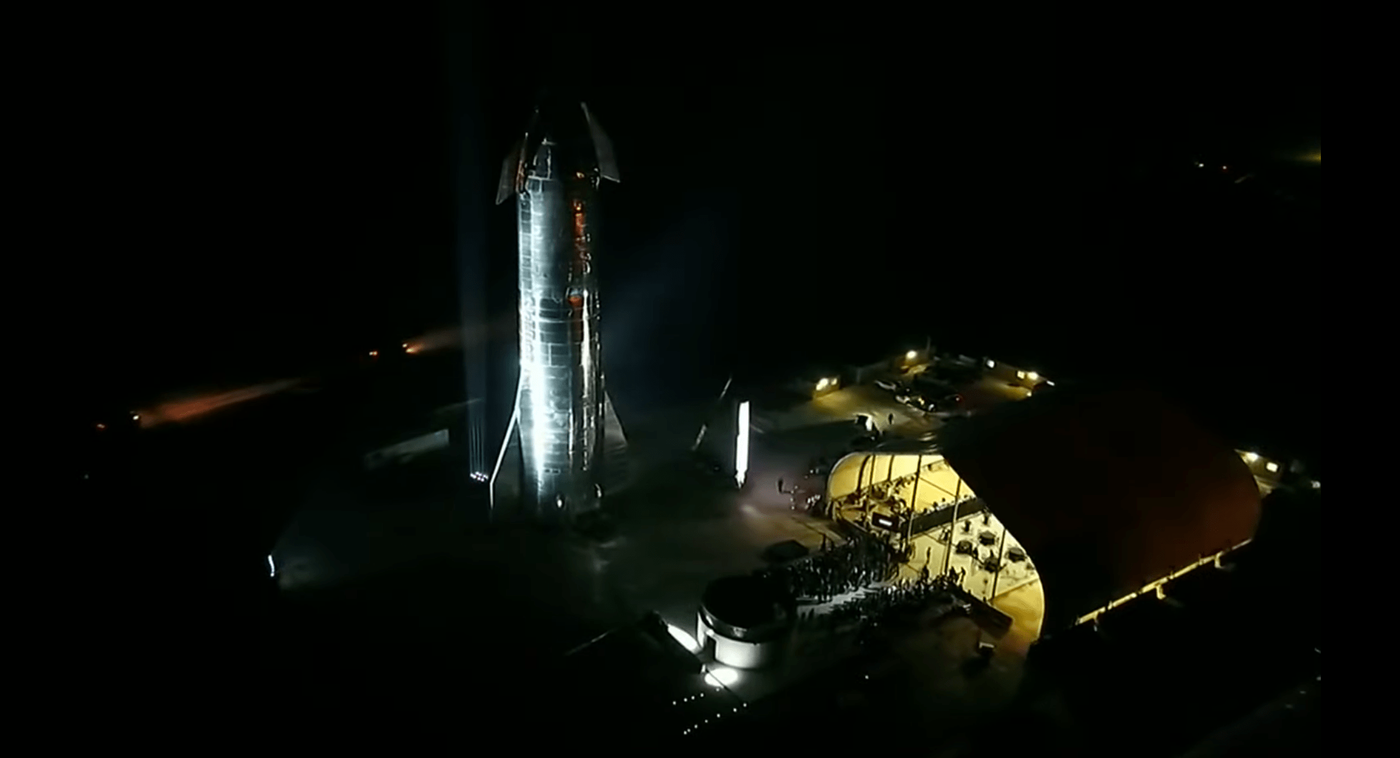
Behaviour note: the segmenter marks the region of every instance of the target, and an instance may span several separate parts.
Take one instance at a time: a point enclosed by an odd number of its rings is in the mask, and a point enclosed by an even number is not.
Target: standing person
[[[888,414],[888,426],[892,427],[894,422],[894,415],[892,412]]]
[[[777,481],[777,486],[779,493],[784,493],[784,480],[780,477]]]

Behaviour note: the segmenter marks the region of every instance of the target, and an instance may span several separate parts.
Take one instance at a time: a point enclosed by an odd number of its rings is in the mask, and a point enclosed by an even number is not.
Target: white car
[[[893,382],[885,380],[876,380],[875,385],[879,388],[887,391],[894,392],[899,391],[899,386]]]

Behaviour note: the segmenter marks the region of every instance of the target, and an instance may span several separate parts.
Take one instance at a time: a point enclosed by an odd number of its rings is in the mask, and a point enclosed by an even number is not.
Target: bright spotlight
[[[1032,371],[1027,374],[1027,378],[1032,381],[1037,381],[1039,378],[1039,373]]]
[[[1017,378],[1023,380],[1027,378],[1026,372],[1017,370],[1016,374]]]
[[[1267,462],[1266,467],[1267,471],[1271,473],[1276,473],[1279,469],[1279,465],[1274,462]]]
[[[906,359],[912,361],[917,357],[917,351],[913,350],[909,350],[906,354]]]
[[[1259,455],[1253,451],[1244,453],[1244,459],[1249,463],[1254,463],[1259,459]]]
[[[1320,489],[1320,481],[1316,480],[1311,480],[1310,485],[1312,489]]]
[[[668,631],[672,637],[689,651],[697,654],[700,650],[700,645],[694,637],[684,630],[673,625],[667,624]]]
[[[738,681],[739,677],[738,671],[734,669],[725,667],[716,667],[711,669],[706,673],[705,678],[706,683],[715,688],[721,688],[731,686]]]
[[[378,351],[376,350],[372,350],[368,352],[369,357],[373,358],[378,356]]]
[[[269,571],[269,576],[275,578],[276,576],[276,569],[274,561],[272,555],[268,555],[267,560]]]
[[[131,413],[131,417],[133,421],[139,421],[140,419],[140,415],[136,413]]]
[[[749,464],[749,438],[751,418],[750,402],[746,400],[739,405],[737,422],[735,478],[737,486],[742,487],[745,482]]]
[[[819,391],[825,390],[829,385],[829,379],[825,378],[821,378],[817,383],[816,388]]]
[[[994,369],[996,366],[996,362],[993,360],[986,360],[986,367],[989,369]]]

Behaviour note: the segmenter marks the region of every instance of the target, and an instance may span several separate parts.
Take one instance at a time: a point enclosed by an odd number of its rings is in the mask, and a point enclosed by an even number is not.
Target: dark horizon
[[[514,309],[514,215],[490,203],[501,159],[522,127],[546,70],[569,58],[618,150],[624,183],[604,190],[608,227],[603,270],[605,356],[614,382],[634,387],[725,366],[828,362],[918,334],[964,350],[1012,355],[1093,375],[1109,355],[1144,369],[1159,365],[1164,386],[1249,385],[1261,373],[1289,375],[1232,398],[1242,415],[1261,418],[1315,381],[1284,358],[1321,348],[1306,266],[1317,243],[1321,167],[1287,160],[1320,146],[1320,77],[1311,48],[1281,42],[1180,45],[1173,29],[1101,47],[1063,21],[1053,43],[1031,23],[967,41],[940,31],[926,55],[893,38],[874,56],[812,36],[719,33],[723,24],[637,38],[619,20],[593,18],[575,38],[589,41],[540,59],[526,55],[520,18],[445,5],[237,22],[195,47],[144,38],[143,53],[104,58],[87,87],[100,93],[102,144],[74,143],[114,202],[95,210],[94,238],[123,252],[97,258],[79,286],[87,352],[105,376],[97,393],[118,400],[233,376],[271,377],[356,353],[362,345]],[[1304,199],[1283,212],[1203,191],[1179,176],[1184,161],[1198,154],[1276,178]],[[1317,437],[1316,410],[1289,421],[1298,445]],[[1255,20],[1249,40],[1276,39]]]

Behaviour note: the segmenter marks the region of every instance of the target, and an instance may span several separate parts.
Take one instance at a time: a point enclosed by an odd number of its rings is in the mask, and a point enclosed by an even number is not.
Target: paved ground
[[[304,505],[274,550],[280,585],[289,597],[344,598],[367,608],[380,603],[403,609],[405,626],[421,624],[472,640],[481,635],[479,612],[489,612],[495,626],[528,623],[543,628],[524,636],[542,646],[562,651],[597,632],[653,609],[678,628],[693,629],[699,596],[712,579],[760,568],[765,547],[791,538],[815,549],[825,538],[838,540],[830,523],[793,509],[790,497],[778,491],[777,479],[800,484],[806,467],[816,452],[839,452],[851,436],[849,425],[809,423],[824,418],[808,409],[801,425],[788,416],[786,427],[755,436],[749,483],[742,491],[704,476],[691,462],[687,451],[706,409],[696,405],[628,423],[640,475],[634,489],[614,502],[623,514],[615,537],[600,543],[572,535],[499,528],[464,520],[451,499],[473,496],[451,482],[461,463],[448,455],[430,456],[367,478],[330,468],[308,485]],[[896,414],[896,425],[915,432],[933,428],[938,422],[896,403],[885,392],[857,386],[815,401],[827,416],[858,412]],[[971,636],[947,651],[949,667],[976,649]],[[1006,575],[999,596],[1015,599],[1025,578]],[[941,563],[942,545],[929,536],[919,546],[933,549]],[[969,564],[968,585],[975,588],[984,573]],[[931,493],[947,485],[937,473],[930,473]],[[418,567],[432,567],[434,578],[416,579]]]
[[[585,621],[590,630],[627,622],[652,609],[681,628],[693,628],[698,598],[709,581],[724,575],[746,573],[763,565],[762,554],[769,545],[792,538],[812,547],[835,535],[828,524],[791,508],[790,499],[771,488],[753,484],[742,492],[703,476],[686,455],[704,408],[684,408],[636,422],[629,427],[640,475],[634,488],[613,503],[623,513],[616,537],[600,543],[569,534],[550,534],[455,521],[453,503],[443,501],[443,492],[457,492],[447,482],[461,463],[448,456],[432,456],[367,477],[327,470],[308,491],[305,504],[274,550],[280,586],[289,593],[321,592],[351,587],[419,562],[449,560],[484,599],[528,593],[536,604]],[[756,470],[772,464],[759,454]]]
[[[992,376],[984,376],[976,381],[959,388],[965,399],[967,406],[973,410],[983,409],[1004,402],[1024,399],[1030,396],[1030,391],[1026,388],[1014,385]]]
[[[937,418],[896,401],[890,393],[871,385],[857,385],[843,388],[786,410],[759,408],[755,415],[755,424],[763,432],[788,432],[838,421],[853,421],[858,414],[870,415],[881,432],[893,429],[897,433],[911,435],[934,430],[938,425]]]

